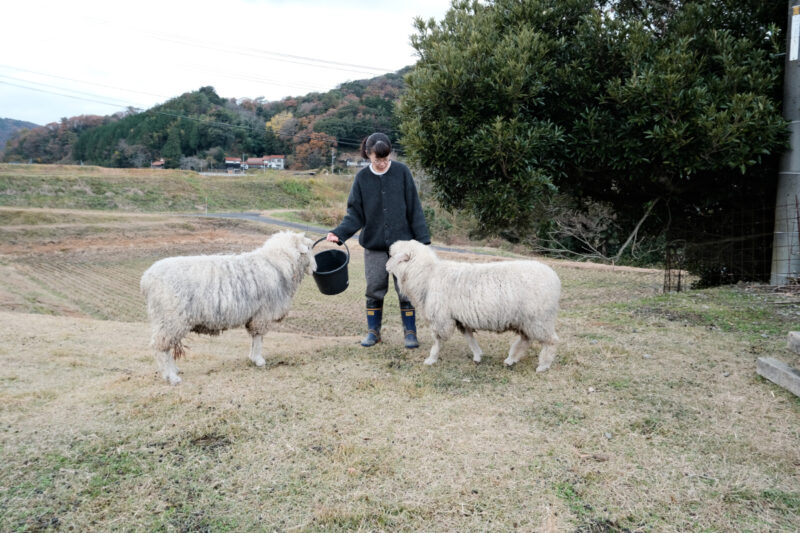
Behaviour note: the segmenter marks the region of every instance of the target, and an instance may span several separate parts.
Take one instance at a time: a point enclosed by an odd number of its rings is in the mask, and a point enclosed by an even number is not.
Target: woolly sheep
[[[288,314],[293,297],[305,274],[315,272],[316,263],[311,252],[313,242],[300,233],[285,231],[274,234],[258,249],[241,254],[170,257],[158,261],[145,271],[141,278],[140,287],[146,301],[153,332],[151,342],[159,369],[164,379],[174,386],[181,382],[175,360],[184,354],[182,339],[190,332],[216,335],[227,329],[245,326],[252,338],[249,358],[257,367],[265,366],[265,361],[261,353],[263,336],[271,324],[281,320]]]
[[[555,322],[559,307],[561,284],[557,274],[545,264],[530,260],[489,263],[463,263],[439,259],[431,248],[416,241],[398,241],[390,247],[386,269],[397,278],[400,289],[429,322],[434,336],[434,344],[424,364],[431,365],[437,361],[441,343],[447,340],[456,328],[466,337],[476,363],[480,362],[483,353],[472,334],[478,329],[497,332],[514,331],[520,336],[512,343],[505,364],[511,366],[523,357],[532,340],[537,340],[542,344],[537,371],[542,372],[549,368],[555,356],[558,339],[555,330]]]

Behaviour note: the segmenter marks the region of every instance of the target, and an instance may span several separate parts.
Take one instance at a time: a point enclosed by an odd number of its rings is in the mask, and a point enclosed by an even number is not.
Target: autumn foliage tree
[[[331,149],[336,146],[336,138],[323,133],[313,132],[307,130],[298,133],[295,139],[295,151],[293,168],[318,168],[324,166],[329,163],[331,155]]]

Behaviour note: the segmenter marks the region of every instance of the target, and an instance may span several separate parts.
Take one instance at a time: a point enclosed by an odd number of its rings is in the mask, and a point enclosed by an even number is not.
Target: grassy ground
[[[246,175],[202,176],[190,171],[138,169],[113,169],[90,166],[0,164],[0,207],[97,210],[95,211],[154,213],[170,212],[197,213],[231,211],[275,211],[275,216],[286,220],[304,222],[324,227],[335,227],[345,215],[346,202],[353,176],[348,174],[313,175],[288,171],[257,171]],[[435,204],[430,193],[424,193],[422,199],[426,218],[432,232],[442,244],[466,246],[480,245],[516,252],[523,251],[523,246],[513,246],[499,238],[477,239],[471,236],[478,226],[476,221],[462,213],[448,213]]]
[[[201,176],[194,172],[173,170],[113,169],[85,166],[33,165],[0,164],[0,206],[34,207],[151,212],[196,212],[230,210],[258,210],[282,208],[304,208],[315,202],[324,202],[328,197],[346,194],[337,191],[336,180],[322,181],[304,176],[296,176],[289,172],[269,171],[254,174],[223,176]]]
[[[156,376],[138,283],[142,270],[166,255],[239,251],[254,248],[275,228],[252,223],[103,211],[39,210],[0,208],[0,447],[0,531],[582,531],[797,531],[800,520],[800,399],[755,375],[755,358],[768,354],[800,368],[800,358],[785,349],[785,334],[800,323],[797,297],[750,285],[662,296],[662,272],[552,262],[563,283],[559,354],[550,372],[536,374],[535,351],[511,370],[502,366],[512,335],[479,333],[485,362],[473,365],[466,342],[457,337],[445,344],[435,367],[421,365],[431,345],[427,323],[420,323],[422,349],[403,350],[395,296],[388,298],[384,343],[368,350],[356,345],[363,328],[363,266],[360,248],[351,242],[350,288],[339,296],[322,296],[310,278],[303,282],[290,317],[265,339],[266,368],[257,369],[246,361],[250,338],[240,329],[217,337],[189,336],[189,355],[180,364],[185,382],[171,389]],[[500,255],[442,254],[463,261],[504,260]]]

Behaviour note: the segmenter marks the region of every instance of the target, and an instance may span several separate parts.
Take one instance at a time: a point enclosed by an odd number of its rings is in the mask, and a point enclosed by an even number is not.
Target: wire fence
[[[664,292],[680,291],[692,287],[704,287],[744,282],[757,282],[766,284],[794,286],[800,284],[800,199],[792,203],[775,206],[764,206],[743,210],[720,210],[694,214],[676,230],[671,231],[665,251]]]

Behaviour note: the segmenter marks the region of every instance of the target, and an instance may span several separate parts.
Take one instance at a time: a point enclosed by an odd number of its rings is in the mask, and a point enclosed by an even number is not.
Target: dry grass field
[[[475,366],[461,337],[447,342],[435,367],[421,365],[432,343],[425,323],[421,324],[421,350],[403,350],[396,296],[389,297],[384,342],[371,350],[357,346],[363,327],[363,262],[358,246],[351,242],[350,289],[337,296],[321,296],[310,277],[303,282],[290,317],[265,338],[266,368],[255,368],[247,359],[250,338],[240,329],[215,337],[189,336],[181,386],[169,387],[156,374],[138,279],[151,262],[169,255],[239,251],[257,247],[275,227],[250,222],[157,215],[5,207],[0,216],[0,531],[365,531],[790,532],[800,529],[800,400],[755,374],[756,357],[768,354],[800,368],[800,358],[785,349],[785,333],[800,326],[800,304],[796,295],[747,286],[661,295],[662,272],[551,262],[563,280],[559,354],[550,372],[536,374],[535,349],[513,369],[502,367],[512,335],[477,334],[486,356]],[[462,261],[505,260],[499,255],[441,253]]]

